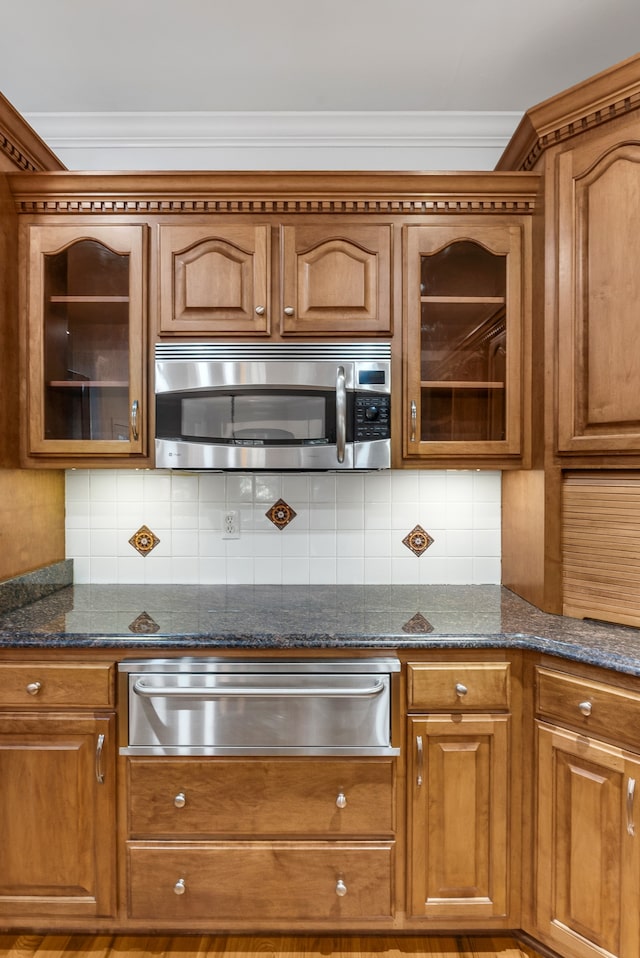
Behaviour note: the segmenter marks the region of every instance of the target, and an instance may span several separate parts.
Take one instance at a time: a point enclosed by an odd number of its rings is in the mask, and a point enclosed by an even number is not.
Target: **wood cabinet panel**
[[[389,919],[393,913],[393,863],[394,847],[392,843],[246,842],[241,843],[137,844],[128,845],[128,870],[130,882],[129,912],[131,917],[173,922],[224,920],[293,920],[321,922],[329,927],[345,919]]]
[[[26,372],[27,404],[22,413],[27,457],[49,457],[59,467],[67,456],[77,465],[85,458],[113,457],[128,461],[128,457],[143,456],[146,446],[146,355],[146,293],[145,270],[146,227],[142,225],[87,224],[63,225],[26,223],[22,233],[22,260],[28,272],[26,306],[27,318],[23,357]]]
[[[387,835],[393,832],[395,824],[394,762],[384,760],[362,761],[355,758],[336,761],[325,759],[321,761],[253,757],[249,759],[131,759],[128,764],[129,808],[129,832],[136,836],[163,835],[174,838],[181,836],[262,835],[278,836]]]
[[[537,669],[537,713],[547,720],[576,727],[583,734],[621,742],[633,748],[640,748],[640,694],[587,679],[546,669]]]
[[[408,788],[410,819],[409,842],[412,858],[409,869],[409,911],[411,915],[443,920],[479,921],[506,916],[508,908],[509,866],[509,716],[462,715],[415,717],[409,719],[408,739],[411,750],[408,772]]]
[[[558,218],[560,226],[558,249],[558,448],[563,453],[640,452],[640,355],[637,348],[638,325],[636,305],[640,296],[640,275],[637,269],[640,247],[637,224],[640,213],[640,146],[635,142],[613,142],[603,137],[598,157],[588,143],[558,156]]]
[[[2,867],[0,875],[0,914],[9,922],[42,920],[49,917],[90,918],[112,915],[114,910],[115,882],[114,804],[115,800],[113,749],[115,718],[55,713],[33,715],[6,713],[1,716],[0,741],[0,842],[2,849]]]
[[[510,663],[461,663],[409,663],[407,672],[408,709],[455,711],[460,710],[495,710],[508,709],[510,704]]]
[[[159,230],[160,319],[160,335],[195,333],[227,333],[239,335],[267,335],[270,329],[271,317],[270,290],[270,227],[264,224],[246,225],[229,225],[225,223],[212,225],[160,225]]]
[[[521,454],[524,387],[523,346],[529,321],[528,286],[524,278],[529,254],[529,226],[523,221],[500,222],[479,216],[475,221],[405,227],[403,248],[405,289],[403,457],[448,458],[515,456]]]
[[[330,225],[281,226],[282,268],[282,334],[334,334],[391,333],[391,227],[334,222]]]
[[[66,707],[99,708],[113,705],[113,688],[114,682],[113,667],[107,664],[87,663],[52,665],[48,663],[33,662],[24,664],[11,663],[0,665],[0,707]]]
[[[619,958],[635,958],[640,946],[640,920],[637,905],[640,894],[640,843],[636,834],[629,799],[629,785],[640,780],[640,760],[614,747],[578,734],[538,723],[537,862],[536,914],[539,933],[564,955],[580,958],[609,955]]]

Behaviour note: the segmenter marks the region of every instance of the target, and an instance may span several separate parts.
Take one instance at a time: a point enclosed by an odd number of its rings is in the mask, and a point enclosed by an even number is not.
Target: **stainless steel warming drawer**
[[[353,659],[232,660],[220,658],[135,659],[119,663],[122,699],[127,701],[127,718],[121,729],[120,754],[135,755],[398,755],[392,728],[392,697],[397,695],[397,680],[400,670],[399,660],[392,656]]]

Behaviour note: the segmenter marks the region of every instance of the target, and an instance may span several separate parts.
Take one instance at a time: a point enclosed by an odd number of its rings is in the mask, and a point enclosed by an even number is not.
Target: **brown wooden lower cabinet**
[[[408,847],[409,914],[437,920],[468,921],[471,926],[486,919],[505,918],[508,912],[509,850],[509,715],[459,715],[411,716],[408,739],[411,751],[408,780],[410,803]]]
[[[115,717],[78,713],[44,713],[31,714],[3,713],[0,718],[0,923],[5,919],[14,924],[48,918],[93,919],[115,914],[115,789],[113,756]]]
[[[389,919],[393,913],[393,843],[293,842],[235,842],[231,843],[198,843],[128,844],[129,879],[129,908],[131,917],[173,922],[248,919],[253,922],[263,920],[306,920],[328,925],[347,919]]]
[[[541,935],[563,955],[590,958],[595,955],[613,955],[617,958],[636,958],[640,953],[640,833],[640,821],[635,821],[634,794],[636,783],[640,783],[640,758],[611,745],[568,730],[539,723],[537,728],[538,754],[537,868],[536,919]]]

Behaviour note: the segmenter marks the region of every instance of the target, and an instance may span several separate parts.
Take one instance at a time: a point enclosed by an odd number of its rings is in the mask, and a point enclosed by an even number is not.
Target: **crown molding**
[[[489,156],[500,156],[522,116],[512,112],[438,112],[326,111],[304,112],[277,111],[273,112],[27,113],[28,120],[51,147],[64,155],[70,168],[83,169],[181,168],[186,169],[226,168],[214,165],[216,157],[227,160],[230,154],[251,161],[242,168],[253,168],[256,158],[264,160],[261,168],[300,168],[300,156],[313,158],[312,168],[317,168],[317,156],[331,165],[334,158],[347,154],[367,169],[369,161],[376,163],[404,155],[414,162],[422,156],[435,158],[457,152],[462,158],[468,152],[476,158],[481,150]],[[163,155],[181,159],[184,165],[164,166],[156,160]],[[140,160],[141,166],[132,167],[117,159],[131,155]],[[72,163],[73,156],[95,158],[96,164]],[[100,166],[101,156],[112,160],[109,166]],[[285,165],[290,153],[292,166]],[[342,168],[338,161],[332,168]],[[420,163],[414,168],[427,168]]]

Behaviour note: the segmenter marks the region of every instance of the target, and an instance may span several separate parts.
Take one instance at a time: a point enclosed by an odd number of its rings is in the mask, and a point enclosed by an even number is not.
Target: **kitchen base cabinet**
[[[634,958],[640,954],[640,843],[634,818],[633,799],[636,782],[640,782],[640,759],[620,749],[578,733],[538,723],[537,893],[537,933],[564,956]]]
[[[126,763],[128,818],[127,867],[128,915],[131,920],[151,920],[165,927],[181,927],[191,921],[203,928],[219,922],[242,922],[254,928],[275,921],[307,922],[329,927],[345,922],[391,921],[395,912],[395,759],[385,758],[334,758],[260,757],[222,757],[130,757]]]
[[[114,741],[115,717],[52,712],[44,714],[5,713],[0,718],[0,922],[13,926],[50,918],[89,919],[113,915],[115,906],[115,852],[113,839],[115,826],[115,794],[110,743]]]
[[[410,871],[409,908],[411,915],[436,920],[467,921],[472,927],[486,919],[505,918],[508,912],[509,801],[508,772],[508,716],[452,716],[411,717],[409,739],[413,743],[409,775],[410,817],[409,847],[411,856]]]
[[[132,918],[166,921],[179,925],[186,921],[202,922],[222,920],[265,921],[271,920],[314,921],[329,925],[348,919],[389,919],[393,913],[393,843],[277,842],[234,842],[230,843],[130,844],[128,850],[130,892],[129,913]]]

